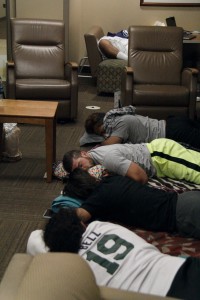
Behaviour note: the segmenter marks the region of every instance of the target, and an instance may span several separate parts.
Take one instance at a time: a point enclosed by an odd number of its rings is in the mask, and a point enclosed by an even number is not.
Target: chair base
[[[123,60],[115,59],[109,59],[102,61],[99,65],[97,69],[97,93],[105,92],[106,93],[113,93],[119,89],[121,90],[121,76],[125,66],[127,66],[127,61]]]

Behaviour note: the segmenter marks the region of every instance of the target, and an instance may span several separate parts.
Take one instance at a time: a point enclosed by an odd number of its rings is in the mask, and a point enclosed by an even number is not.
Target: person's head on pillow
[[[84,225],[77,216],[75,208],[61,208],[58,213],[53,215],[51,219],[50,218],[47,224],[46,224],[44,232],[43,237],[46,247],[52,252],[65,252],[78,253],[81,243],[82,235],[85,230],[85,226]]]
[[[105,116],[105,113],[101,112],[97,113],[93,113],[90,115],[88,117],[85,122],[85,129],[88,134],[94,134],[102,136],[104,136],[105,132],[103,125],[103,120]]]
[[[63,190],[63,196],[68,196],[78,199],[76,198],[83,200],[87,199],[91,194],[99,183],[101,179],[109,174],[107,170],[103,166],[99,165],[97,165],[92,167],[87,171],[80,168],[76,168],[75,170],[70,173]]]
[[[92,176],[86,171],[80,168],[76,168],[75,170],[70,173],[68,178],[66,181],[63,191],[63,196],[67,195],[68,196],[79,199],[84,200],[88,198],[98,184],[98,182],[94,176]]]

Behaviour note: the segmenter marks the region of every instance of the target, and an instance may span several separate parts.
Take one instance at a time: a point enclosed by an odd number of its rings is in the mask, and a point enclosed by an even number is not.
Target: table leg
[[[46,166],[47,178],[47,182],[51,182],[52,180],[53,171],[52,168],[54,161],[55,163],[56,155],[56,122],[55,118],[51,118],[53,119],[47,119],[45,122],[45,131],[46,149]]]

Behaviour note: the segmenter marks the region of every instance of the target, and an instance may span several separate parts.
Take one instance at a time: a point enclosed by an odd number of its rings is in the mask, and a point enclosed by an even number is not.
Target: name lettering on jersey
[[[101,234],[102,233],[97,233],[93,231],[87,236],[85,241],[81,243],[81,245],[80,249],[88,249],[88,248]]]

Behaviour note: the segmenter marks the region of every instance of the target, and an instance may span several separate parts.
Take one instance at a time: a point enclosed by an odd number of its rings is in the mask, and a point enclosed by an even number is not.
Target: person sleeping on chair
[[[109,32],[107,36],[103,36],[98,42],[99,49],[102,55],[103,59],[107,59],[108,58],[113,59],[118,58],[116,59],[128,60],[128,31],[126,30],[121,30],[121,31],[115,34],[113,34]]]

